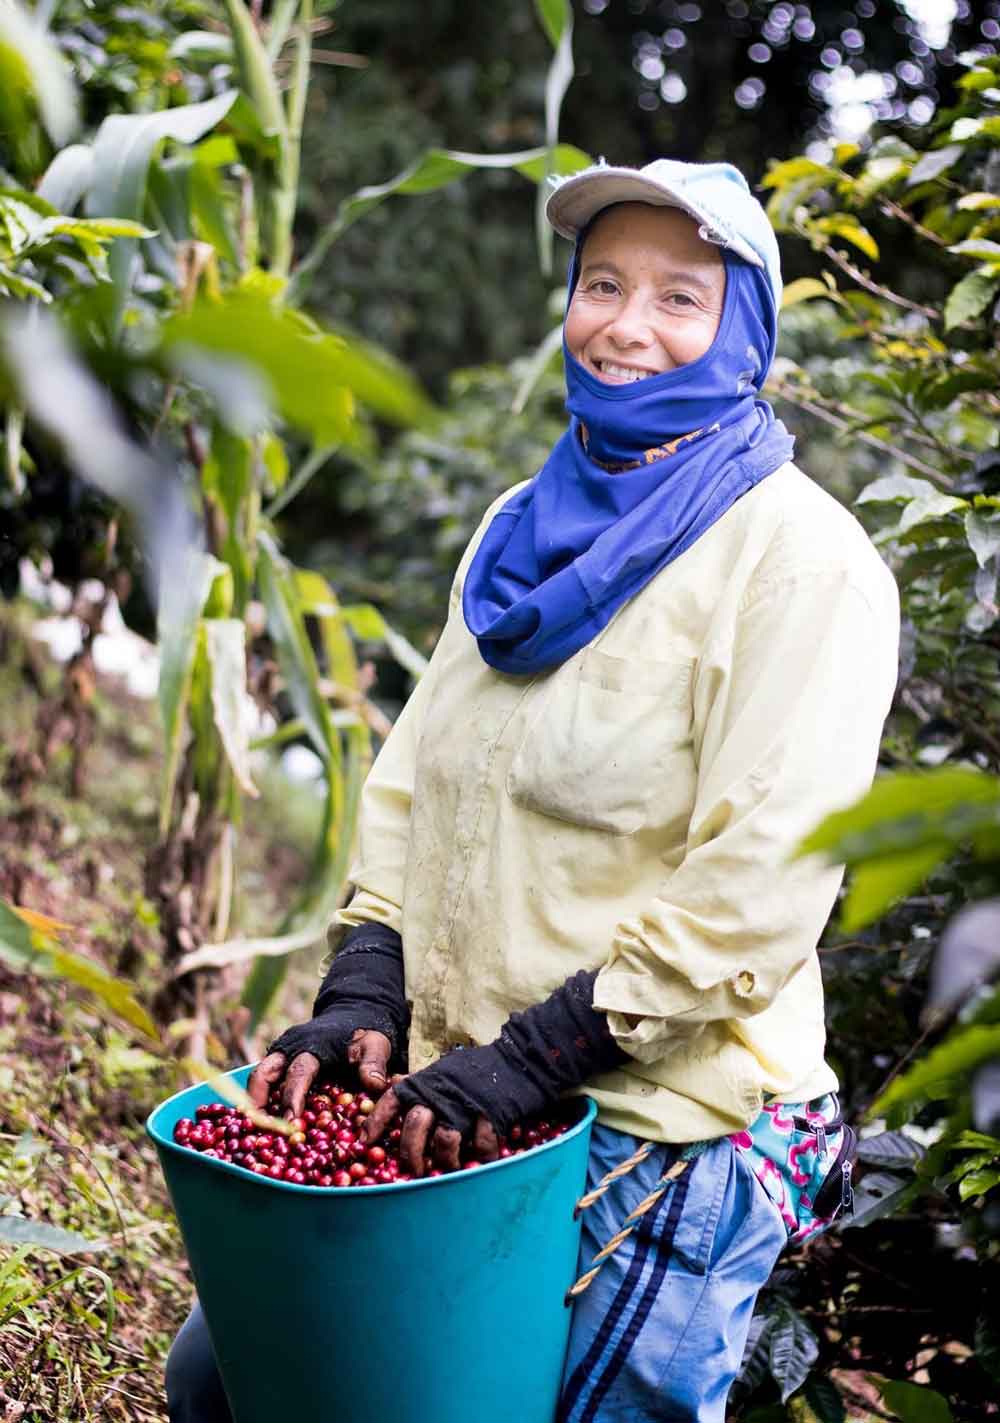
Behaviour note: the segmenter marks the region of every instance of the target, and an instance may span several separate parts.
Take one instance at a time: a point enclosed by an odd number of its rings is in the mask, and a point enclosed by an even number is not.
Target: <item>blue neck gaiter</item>
[[[773,358],[776,341],[776,315],[771,291],[763,272],[724,251],[727,281],[720,327],[710,349],[696,361],[624,386],[604,383],[578,363],[564,346],[570,425],[535,478],[511,497],[493,518],[469,566],[463,593],[463,615],[486,663],[506,674],[533,675],[558,665],[592,640],[614,614],[667,564],[682,554],[747,491],[791,458],[794,441],[767,403],[757,398]],[[570,276],[570,296],[575,285],[578,257],[574,255]]]

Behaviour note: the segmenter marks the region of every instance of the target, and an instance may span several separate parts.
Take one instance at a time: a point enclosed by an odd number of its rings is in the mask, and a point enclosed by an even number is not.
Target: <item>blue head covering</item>
[[[775,289],[764,266],[753,265],[725,249],[726,289],[719,329],[708,352],[689,364],[621,386],[603,382],[575,360],[563,341],[570,423],[538,475],[500,509],[488,527],[468,569],[463,595],[464,618],[488,664],[507,674],[533,675],[559,664],[595,637],[619,608],[668,563],[682,554],[751,487],[790,459],[794,441],[759,393],[774,355],[777,324]],[[578,232],[568,288],[572,297],[588,223]]]

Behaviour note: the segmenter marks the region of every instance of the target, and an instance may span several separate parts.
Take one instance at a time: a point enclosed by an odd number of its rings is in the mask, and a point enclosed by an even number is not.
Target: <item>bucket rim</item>
[[[205,1155],[175,1141],[163,1131],[156,1119],[180,1099],[201,1088],[213,1086],[210,1081],[191,1084],[170,1096],[153,1108],[144,1122],[146,1132],[160,1151],[166,1150],[186,1160],[196,1159],[205,1167],[236,1175],[240,1181],[326,1199],[331,1195],[367,1198],[381,1193],[458,1184],[472,1175],[478,1178],[483,1172],[523,1164],[528,1153],[481,1164],[476,1167],[405,1182],[381,1183],[362,1188],[307,1185],[277,1180],[256,1174],[238,1165]],[[585,1107],[578,1120],[568,1130],[552,1140],[530,1149],[531,1161],[537,1160],[540,1153],[557,1149],[590,1127],[597,1115],[597,1103],[584,1092],[566,1100],[583,1101]],[[223,1072],[221,1076],[235,1078],[250,1073],[257,1064],[249,1064]]]

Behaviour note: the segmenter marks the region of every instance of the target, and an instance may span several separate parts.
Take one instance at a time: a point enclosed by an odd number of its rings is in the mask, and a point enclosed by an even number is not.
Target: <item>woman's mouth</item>
[[[620,384],[631,383],[655,374],[653,370],[622,365],[615,362],[604,360],[594,360],[593,364],[600,378],[609,383]]]

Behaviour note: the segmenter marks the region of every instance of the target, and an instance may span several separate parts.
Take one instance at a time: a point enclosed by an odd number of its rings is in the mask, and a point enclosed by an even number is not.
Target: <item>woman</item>
[[[584,1088],[599,1104],[590,1164],[591,1185],[649,1141],[655,1148],[585,1213],[581,1270],[679,1156],[689,1163],[576,1302],[560,1417],[564,1420],[722,1419],[757,1295],[790,1233],[801,1238],[837,1209],[815,1195],[824,1178],[837,1183],[836,1075],[824,1061],[823,999],[816,948],[843,871],[790,855],[806,831],[868,788],[896,678],[898,603],[892,578],[855,519],[790,463],[793,441],[759,394],[774,354],[781,284],[777,243],[765,214],[733,167],[659,161],[637,171],[598,165],[562,182],[548,199],[548,220],[575,243],[564,337],[570,425],[540,473],[490,508],[456,575],[448,622],[428,669],[380,753],[366,786],[352,901],[339,916],[339,949],[308,1023],[286,1031],[250,1080],[259,1102],[276,1081],[296,1114],[318,1069],[348,1057],[380,1098],[366,1130],[373,1141],[398,1118],[410,1170],[456,1166],[463,1136],[491,1158],[499,1131],[563,1093]],[[176,1383],[205,1338],[196,1314],[174,1348],[172,1419],[209,1418]],[[392,1058],[408,1054],[409,1077],[388,1087]]]

